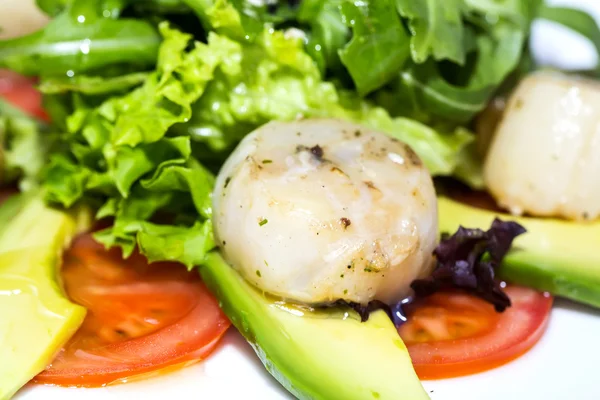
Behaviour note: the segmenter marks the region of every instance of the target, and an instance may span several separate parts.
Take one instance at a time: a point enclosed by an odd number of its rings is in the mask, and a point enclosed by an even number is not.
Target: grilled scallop
[[[522,81],[510,99],[502,120],[497,129],[487,156],[484,168],[485,181],[490,191],[499,204],[515,214],[527,213],[536,216],[553,216],[576,220],[594,219],[600,217],[600,83],[555,73],[535,73]]]
[[[363,304],[373,300],[391,302],[399,300],[410,292],[410,283],[415,279],[428,275],[432,267],[432,253],[437,239],[437,201],[431,177],[417,155],[406,145],[385,135],[348,122],[331,119],[317,119],[289,122],[271,122],[245,137],[224,165],[218,176],[213,201],[215,235],[225,257],[246,279],[265,292],[298,302],[313,304],[326,303],[340,299]]]

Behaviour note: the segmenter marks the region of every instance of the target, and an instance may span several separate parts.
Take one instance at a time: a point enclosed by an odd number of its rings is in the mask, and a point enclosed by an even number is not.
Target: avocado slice
[[[64,344],[75,332],[83,321],[86,312],[84,308],[70,302],[63,293],[59,284],[57,270],[60,264],[62,250],[74,235],[90,225],[89,214],[82,210],[69,214],[48,208],[39,195],[17,195],[0,206],[0,395],[0,399],[9,399],[25,384],[46,367]]]
[[[412,400],[429,399],[414,370],[407,350],[388,316],[382,311],[373,312],[368,321],[363,323],[354,311],[347,309],[312,311],[276,302],[249,285],[216,251],[208,255],[206,262],[200,269],[203,280],[220,301],[221,306],[232,322],[250,343],[268,371],[290,392],[299,399],[305,400],[332,399],[356,400],[375,399]]]
[[[438,197],[439,231],[453,233],[461,225],[468,228],[488,229],[494,218],[516,221],[527,229],[527,233],[517,237],[510,252],[506,256],[498,273],[500,278],[513,283],[520,284],[600,308],[600,221],[581,223],[548,218],[516,217],[512,215],[474,207],[443,196]]]

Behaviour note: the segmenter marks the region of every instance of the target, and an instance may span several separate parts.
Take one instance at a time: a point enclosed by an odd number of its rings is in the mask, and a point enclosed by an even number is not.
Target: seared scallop
[[[487,155],[484,171],[486,185],[499,204],[515,214],[525,213],[537,216],[553,216],[576,220],[587,220],[599,218],[600,212],[600,84],[594,81],[553,73],[544,72],[533,74],[521,82],[509,101],[503,118],[496,131]]]
[[[415,279],[428,275],[432,268],[432,254],[437,238],[437,201],[431,177],[419,158],[408,146],[382,133],[366,129],[352,123],[331,119],[315,119],[290,122],[271,122],[246,136],[224,165],[218,176],[213,201],[215,235],[226,259],[251,283],[266,292],[293,301],[314,304],[325,303],[341,299],[358,303],[366,303],[372,300],[395,302],[410,293],[410,283]]]

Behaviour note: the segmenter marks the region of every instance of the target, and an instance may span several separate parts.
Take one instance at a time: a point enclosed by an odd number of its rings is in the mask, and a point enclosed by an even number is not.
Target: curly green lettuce
[[[42,184],[47,201],[67,208],[83,202],[95,206],[98,219],[112,218],[111,226],[96,233],[96,238],[108,247],[120,247],[126,257],[137,247],[152,261],[169,260],[197,266],[214,246],[211,221],[211,197],[215,174],[238,142],[252,130],[272,120],[292,120],[299,117],[324,117],[348,119],[407,142],[419,155],[433,175],[453,175],[478,188],[483,184],[480,172],[481,163],[473,149],[473,135],[465,126],[524,60],[524,46],[531,21],[539,10],[539,0],[481,0],[412,2],[400,0],[350,2],[345,0],[305,0],[272,6],[258,5],[242,0],[39,0],[40,6],[56,18],[40,32],[12,41],[0,42],[0,63],[25,74],[40,74],[45,108],[52,118],[52,135],[41,135],[38,125],[0,115],[4,175]]]
[[[127,257],[137,245],[151,261],[174,260],[191,267],[198,264],[213,246],[211,222],[211,196],[214,180],[213,174],[232,148],[250,131],[271,120],[290,120],[300,117],[332,117],[349,119],[383,131],[408,143],[417,151],[434,174],[451,174],[461,162],[460,151],[473,137],[462,129],[441,133],[416,121],[404,118],[392,118],[383,108],[377,107],[353,93],[339,90],[333,83],[324,81],[317,65],[306,51],[302,40],[288,35],[283,31],[265,28],[252,41],[214,32],[208,34],[206,43],[194,40],[192,36],[163,23],[159,27],[163,40],[159,49],[156,71],[145,76],[143,82],[125,77],[102,80],[82,77],[67,84],[54,79],[42,81],[41,88],[53,96],[66,92],[73,110],[65,121],[66,130],[61,136],[62,150],[51,154],[49,164],[44,176],[44,187],[49,201],[68,207],[79,202],[92,202],[98,205],[97,218],[114,217],[112,226],[96,233],[96,238],[108,247],[119,246]],[[119,83],[132,91],[105,97],[98,103],[92,94],[106,94],[112,86],[119,87]],[[209,13],[209,19],[223,14]]]

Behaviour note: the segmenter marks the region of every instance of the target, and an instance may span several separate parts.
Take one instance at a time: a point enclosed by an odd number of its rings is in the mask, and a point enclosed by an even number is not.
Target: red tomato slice
[[[88,313],[80,329],[61,351],[51,365],[35,378],[33,382],[72,386],[100,386],[179,364],[183,364],[205,358],[214,350],[219,340],[231,324],[220,309],[217,301],[208,291],[196,273],[187,271],[183,266],[172,263],[148,264],[143,256],[136,254],[126,261],[122,259],[119,251],[106,251],[87,234],[76,239],[64,258],[63,277],[66,291],[72,300],[88,308]]]
[[[407,309],[408,322],[400,327],[399,332],[409,351],[417,374],[422,379],[440,379],[466,375],[483,371],[500,366],[520,356],[534,346],[543,334],[546,328],[553,300],[551,296],[524,287],[510,286],[505,289],[513,304],[503,313],[496,313],[492,305],[474,296],[459,292],[437,293],[416,303]]]
[[[40,92],[34,87],[34,81],[9,70],[0,69],[0,96],[13,105],[34,117],[41,119],[45,121],[50,121],[48,116],[42,107],[42,97]]]

